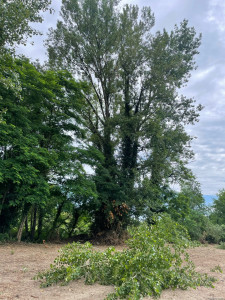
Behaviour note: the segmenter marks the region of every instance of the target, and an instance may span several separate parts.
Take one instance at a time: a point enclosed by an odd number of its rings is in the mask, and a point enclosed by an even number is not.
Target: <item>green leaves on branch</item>
[[[57,24],[57,28],[50,30],[48,45],[49,61],[51,66],[70,69],[88,82],[90,89],[84,91],[85,108],[83,110],[84,125],[87,130],[88,143],[100,151],[104,158],[100,166],[96,170],[96,183],[100,204],[96,209],[103,220],[99,224],[100,230],[105,230],[100,224],[106,224],[107,216],[103,212],[104,206],[111,207],[114,200],[121,205],[124,201],[129,207],[139,200],[134,195],[137,182],[145,178],[149,179],[154,191],[163,189],[170,183],[188,179],[189,175],[186,165],[193,154],[190,148],[191,137],[185,130],[185,124],[194,124],[198,119],[199,113],[202,107],[195,105],[195,100],[179,95],[178,91],[188,80],[191,73],[195,68],[195,56],[198,52],[201,36],[196,34],[195,28],[189,27],[186,19],[170,32],[164,31],[155,33],[151,32],[155,19],[150,7],[145,7],[140,10],[138,6],[132,5],[126,5],[122,8],[118,7],[119,1],[115,0],[63,0],[61,14],[62,18]]]
[[[69,244],[60,250],[60,255],[56,258],[54,263],[48,271],[38,274],[37,278],[42,278],[42,286],[48,286],[57,283],[67,284],[69,281],[84,278],[87,285],[97,282],[104,285],[114,285],[116,290],[114,294],[108,295],[107,299],[140,299],[144,296],[159,296],[163,289],[172,288],[180,288],[185,289],[189,287],[195,288],[200,285],[212,286],[212,282],[208,279],[206,275],[200,275],[194,270],[194,266],[184,249],[188,244],[188,237],[184,228],[177,224],[166,216],[161,216],[154,225],[149,228],[145,223],[136,228],[131,228],[130,231],[131,238],[127,241],[127,247],[122,251],[117,251],[112,246],[103,252],[95,251],[90,243],[86,243],[82,245],[78,243]]]
[[[4,0],[0,0],[0,54],[2,49],[1,48],[8,45],[12,46],[14,43],[21,44],[25,44],[28,37],[35,35],[40,34],[40,32],[34,28],[32,28],[30,24],[36,22],[40,23],[44,20],[40,13],[49,9],[49,6],[52,0],[14,0],[10,1]]]
[[[51,207],[51,200],[57,207],[62,201],[71,203],[76,199],[76,205],[82,205],[90,196],[91,200],[96,197],[94,183],[86,175],[82,165],[82,157],[92,157],[91,153],[87,156],[87,151],[81,155],[73,145],[73,141],[84,138],[85,132],[81,127],[81,111],[83,104],[82,90],[85,85],[75,82],[71,74],[66,71],[47,71],[38,69],[25,58],[6,61],[3,76],[8,68],[8,78],[13,79],[16,73],[20,89],[19,94],[12,88],[4,83],[0,82],[0,106],[2,110],[2,119],[0,123],[0,188],[1,192],[0,215],[1,224],[0,231],[5,230],[9,213],[11,225],[16,219],[18,213],[29,212],[27,206],[33,206],[41,208]],[[61,191],[57,204],[51,191],[55,184]]]

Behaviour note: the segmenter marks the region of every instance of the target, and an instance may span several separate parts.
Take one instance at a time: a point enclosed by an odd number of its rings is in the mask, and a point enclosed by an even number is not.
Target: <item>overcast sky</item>
[[[196,59],[198,68],[193,74],[187,86],[181,91],[185,96],[194,97],[198,103],[202,104],[205,108],[201,113],[200,122],[190,128],[187,129],[190,134],[196,137],[192,144],[193,149],[195,153],[195,160],[190,163],[190,167],[193,171],[201,185],[203,194],[208,194],[215,195],[220,189],[225,188],[225,1],[220,0],[128,0],[123,0],[122,3],[138,4],[140,6],[150,6],[155,15],[156,22],[154,30],[160,30],[165,28],[169,31],[173,28],[175,24],[179,24],[183,19],[189,19],[189,26],[194,26],[197,32],[202,34],[202,44],[200,48],[200,53]],[[48,28],[55,26],[61,4],[61,0],[52,0],[52,5],[56,11],[54,15],[44,14],[45,21],[37,27],[45,34],[42,38],[39,37],[33,38],[34,46],[18,47],[18,53],[22,53],[34,60],[39,58],[41,62],[47,59],[43,43],[44,38]]]

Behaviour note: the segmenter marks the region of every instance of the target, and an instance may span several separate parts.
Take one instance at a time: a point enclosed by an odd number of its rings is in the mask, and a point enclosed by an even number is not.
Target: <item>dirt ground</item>
[[[101,300],[105,298],[107,294],[113,291],[113,286],[101,286],[96,284],[92,286],[84,285],[83,281],[72,282],[67,286],[56,286],[40,289],[38,281],[31,279],[40,271],[46,269],[58,254],[58,250],[64,245],[60,244],[49,244],[45,245],[33,244],[22,244],[8,244],[0,245],[0,299],[9,300],[15,299],[28,300],[28,299],[53,300]],[[203,299],[212,300],[225,300],[225,250],[218,249],[214,246],[208,246],[191,249],[189,250],[190,256],[196,266],[197,271],[206,273],[217,278],[214,289],[210,288],[200,287],[195,290],[191,289],[185,291],[181,290],[167,290],[162,293],[161,300],[192,300],[199,300]],[[224,273],[213,272],[211,270],[216,266],[220,266]],[[146,300],[151,298],[147,297]]]

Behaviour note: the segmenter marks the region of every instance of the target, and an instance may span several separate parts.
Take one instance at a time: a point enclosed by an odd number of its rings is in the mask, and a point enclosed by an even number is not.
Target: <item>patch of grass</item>
[[[223,273],[223,272],[222,268],[218,265],[216,266],[209,271],[214,272]]]
[[[24,274],[25,273],[28,271],[28,268],[25,266],[23,266],[21,270]]]

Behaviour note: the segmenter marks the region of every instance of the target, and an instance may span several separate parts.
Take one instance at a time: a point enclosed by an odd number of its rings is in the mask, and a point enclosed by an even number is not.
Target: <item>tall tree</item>
[[[99,198],[99,203],[96,209],[96,222],[99,230],[110,228],[118,228],[119,224],[124,224],[132,201],[134,187],[138,176],[142,178],[146,176],[150,177],[153,184],[160,188],[166,182],[170,180],[178,180],[186,175],[185,163],[191,154],[189,147],[191,138],[184,130],[185,124],[194,123],[197,119],[201,106],[196,107],[193,100],[178,95],[177,90],[187,82],[191,72],[195,67],[194,57],[200,44],[200,39],[193,28],[188,27],[186,19],[170,33],[164,30],[153,35],[150,31],[154,24],[154,17],[149,7],[144,7],[140,12],[138,6],[126,5],[120,10],[118,0],[62,0],[62,20],[58,21],[56,29],[50,32],[48,43],[48,50],[51,65],[60,65],[64,68],[69,68],[88,81],[92,89],[92,93],[85,93],[86,108],[83,112],[86,127],[90,130],[90,142],[104,154],[104,163],[96,169],[96,181]]]
[[[33,206],[33,228],[35,228],[37,209],[46,207],[51,195],[52,187],[57,185],[66,200],[66,193],[76,193],[78,198],[85,194],[91,194],[92,185],[85,182],[85,173],[82,166],[80,157],[72,143],[78,138],[83,136],[83,131],[80,127],[80,119],[79,115],[82,109],[83,99],[81,92],[82,84],[76,83],[67,71],[44,71],[35,67],[26,59],[16,59],[11,67],[12,74],[17,73],[21,88],[19,96],[5,86],[0,84],[0,104],[4,111],[3,120],[0,124],[0,200],[0,232],[6,232],[9,226],[16,222],[19,215],[23,227],[25,221],[29,211]],[[85,184],[89,191],[81,191]]]
[[[82,84],[75,83],[68,72],[60,72],[44,71],[40,66],[34,67],[27,59],[15,59],[14,44],[26,44],[28,37],[41,33],[32,27],[32,23],[44,21],[41,13],[49,9],[51,1],[47,0],[0,0],[0,130],[0,232],[7,232],[12,225],[16,225],[19,218],[22,222],[17,236],[20,241],[24,223],[28,232],[27,218],[30,214],[31,239],[34,237],[36,225],[38,220],[38,235],[40,236],[42,230],[46,209],[58,207],[55,219],[55,224],[65,202],[69,203],[72,210],[88,199],[95,197],[93,182],[87,177],[82,165],[82,159],[89,163],[94,160],[91,156],[87,157],[87,151],[83,150],[83,154],[78,154],[72,143],[78,138],[82,136],[84,131],[80,129],[79,112],[81,108],[82,96],[80,92]],[[58,190],[58,197],[55,197],[55,190]]]

